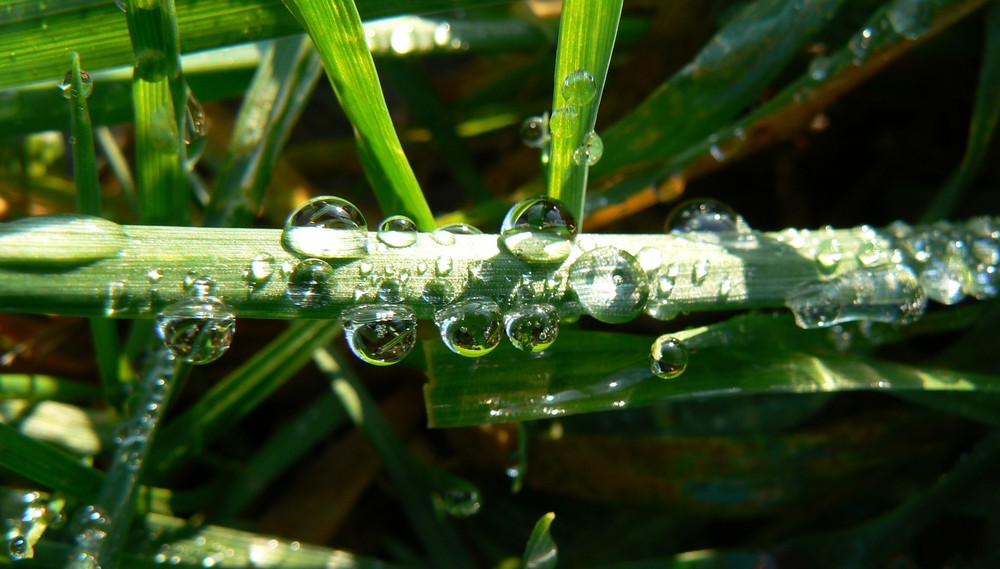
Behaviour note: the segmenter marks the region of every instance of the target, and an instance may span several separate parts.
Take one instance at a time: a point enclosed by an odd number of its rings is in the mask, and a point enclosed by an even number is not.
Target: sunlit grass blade
[[[920,221],[928,223],[945,219],[950,216],[961,199],[967,192],[983,162],[1000,120],[1000,4],[993,2],[987,12],[984,50],[977,91],[970,125],[966,150],[958,169],[947,181],[936,198],[927,208]]]
[[[331,388],[338,397],[351,420],[363,431],[378,455],[400,499],[414,530],[420,538],[435,567],[448,568],[458,568],[474,566],[457,535],[448,523],[438,515],[434,508],[430,489],[424,481],[417,466],[380,411],[377,404],[351,370],[344,365],[339,355],[326,348],[319,348],[313,355],[314,361],[331,382]]]
[[[51,446],[37,441],[19,432],[9,425],[0,422],[0,468],[42,487],[84,500],[92,499],[97,493],[103,477],[100,472],[83,464]]]
[[[179,462],[196,455],[210,443],[225,434],[226,430],[251,411],[306,363],[317,346],[328,343],[339,330],[339,321],[301,321],[292,326],[204,395],[193,405],[163,428],[158,438],[148,472],[153,481],[176,467]]]
[[[389,114],[358,12],[353,0],[289,0],[289,7],[297,16],[310,35],[321,57],[330,82],[341,105],[354,128],[359,154],[369,180],[385,215],[402,214],[411,218],[421,231],[431,231],[435,226],[432,214],[403,151]]]
[[[205,226],[246,226],[252,221],[260,207],[266,187],[270,183],[272,168],[292,128],[297,121],[320,74],[321,64],[310,40],[305,35],[276,40],[265,48],[257,72],[244,97],[232,136],[225,164],[219,176],[206,213]]]
[[[135,0],[128,0],[126,18],[136,57],[133,81],[133,98],[135,109],[136,163],[140,218],[143,223],[162,225],[188,225],[191,219],[191,204],[190,191],[185,171],[185,112],[187,101],[187,87],[181,74],[178,27],[173,0],[162,0],[150,8]]]
[[[100,392],[91,384],[64,378],[32,374],[0,374],[0,400],[19,399],[68,401],[86,399],[99,396]]]
[[[555,513],[547,513],[537,522],[529,538],[523,557],[523,568],[528,569],[552,569],[557,566],[558,556],[558,548],[550,532],[551,525],[555,518]]]
[[[692,352],[686,372],[670,381],[658,378],[649,370],[650,347],[654,338],[639,336],[565,330],[551,353],[529,360],[513,349],[499,349],[489,357],[474,362],[456,356],[437,341],[426,344],[431,380],[425,391],[430,424],[443,427],[536,419],[559,415],[606,411],[687,398],[770,392],[831,392],[862,389],[895,391],[926,390],[997,392],[1000,388],[1000,377],[940,369],[925,369],[899,364],[851,357],[834,350],[825,329],[813,332],[797,329],[789,318],[755,317],[739,319],[711,327],[680,331],[672,335],[682,340]],[[738,386],[732,385],[732,377],[743,378]],[[507,372],[516,366],[520,371],[516,376]]]
[[[584,151],[588,144],[588,135],[593,132],[618,29],[623,0],[567,0],[563,5],[557,50],[550,124],[553,128],[548,167],[548,194],[565,202],[576,218],[582,222],[587,185],[589,164],[603,152],[603,144],[599,154],[596,149]]]

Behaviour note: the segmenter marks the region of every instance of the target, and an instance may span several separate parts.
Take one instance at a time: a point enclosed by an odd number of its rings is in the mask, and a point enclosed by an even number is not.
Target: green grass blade
[[[102,479],[101,472],[84,465],[59,450],[24,435],[9,425],[0,422],[0,468],[50,490],[63,493],[84,501],[92,499],[98,492]]]
[[[84,85],[79,54],[73,53],[71,57],[71,85],[64,94],[69,94],[72,138],[72,149],[78,211],[86,215],[101,216],[101,196],[93,132],[87,102],[88,92],[94,85]],[[105,318],[95,317],[89,321],[96,354],[97,363],[106,399],[114,406],[120,408],[124,397],[122,379],[118,372],[119,342],[115,323]]]
[[[69,401],[89,399],[100,395],[100,391],[90,384],[64,378],[33,374],[0,374],[0,400],[19,399],[26,399],[32,401],[48,400]]]
[[[987,12],[986,21],[985,43],[978,87],[970,125],[967,146],[959,168],[944,185],[939,194],[927,208],[920,221],[928,223],[941,220],[950,216],[961,199],[967,192],[983,162],[1000,120],[1000,3],[993,2]]]
[[[474,565],[451,526],[437,514],[433,505],[431,492],[417,466],[380,411],[377,404],[360,381],[343,362],[339,355],[326,348],[319,348],[313,355],[314,362],[331,382],[331,387],[352,420],[363,431],[378,455],[400,499],[414,530],[420,538],[430,557],[434,567],[449,568],[473,567]]]
[[[555,513],[547,513],[538,520],[529,538],[523,558],[523,568],[528,569],[555,569],[558,559],[558,549],[549,529],[555,517]]]
[[[191,220],[190,191],[185,171],[185,146],[184,119],[187,100],[187,89],[180,71],[179,35],[173,0],[161,0],[151,8],[142,8],[137,0],[128,0],[126,16],[136,58],[136,63],[133,81],[133,95],[135,110],[136,162],[140,216],[142,223],[161,225],[188,225]]]
[[[339,321],[303,321],[295,324],[214,387],[194,404],[162,429],[150,463],[148,474],[153,481],[176,467],[180,461],[195,455],[252,410],[307,362],[316,347],[328,343],[339,330]]]
[[[132,219],[137,218],[139,213],[138,201],[136,196],[135,181],[128,160],[122,152],[109,127],[104,126],[95,128],[95,137],[98,144],[121,188],[122,193],[131,207]],[[131,107],[129,109],[131,115]]]
[[[421,231],[432,231],[435,225],[432,214],[403,151],[389,114],[358,12],[353,0],[289,0],[289,7],[295,12],[310,35],[323,61],[326,72],[336,95],[348,118],[354,127],[359,153],[372,187],[385,214],[403,214],[411,218]]]
[[[205,226],[245,226],[250,224],[259,209],[266,189],[271,179],[271,172],[286,139],[300,115],[321,71],[320,60],[307,36],[298,36],[276,40],[266,48],[259,67],[244,98],[236,122],[225,163],[205,215]]]
[[[560,25],[552,104],[552,120],[562,111],[563,116],[572,111],[578,115],[566,128],[552,134],[548,173],[548,194],[565,202],[578,221],[582,222],[589,166],[578,163],[574,156],[588,134],[594,131],[597,115],[622,11],[622,0],[568,0],[564,2]],[[567,100],[565,82],[571,74],[584,69],[593,77],[595,93],[592,99],[580,104]]]

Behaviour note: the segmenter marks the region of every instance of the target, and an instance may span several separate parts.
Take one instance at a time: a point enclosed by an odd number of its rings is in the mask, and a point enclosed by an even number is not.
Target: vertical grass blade
[[[83,214],[101,216],[100,189],[93,131],[86,98],[93,87],[91,77],[86,76],[86,86],[79,56],[75,51],[71,56],[71,81],[64,93],[69,95],[71,113],[72,150],[76,189],[77,208]],[[106,399],[120,409],[124,395],[121,377],[118,372],[119,340],[115,324],[106,318],[94,317],[89,320],[100,375]]]
[[[136,160],[140,218],[143,223],[159,225],[188,225],[191,220],[190,194],[184,165],[185,157],[184,119],[188,91],[181,74],[179,54],[179,35],[173,0],[162,0],[151,3],[127,0],[126,16],[136,61],[133,79],[133,94],[135,114]]]
[[[416,465],[381,413],[377,405],[360,381],[342,361],[336,353],[326,348],[320,348],[313,353],[313,360],[331,382],[332,389],[338,396],[348,415],[359,429],[363,430],[382,462],[386,472],[391,480],[414,529],[420,538],[431,558],[432,566],[443,569],[469,567],[474,567],[453,529],[435,512],[430,491]]]
[[[561,19],[555,72],[552,111],[550,123],[553,127],[549,163],[548,194],[565,202],[578,220],[582,221],[589,166],[586,161],[579,163],[581,155],[577,152],[585,143],[585,138],[593,131],[618,28],[623,0],[565,0]],[[575,75],[582,72],[589,73],[590,79]]]
[[[341,105],[354,128],[358,150],[363,165],[384,213],[408,215],[421,231],[432,231],[435,226],[434,219],[413,172],[406,158],[391,120],[371,54],[367,46],[361,20],[353,0],[287,0],[286,4],[307,30],[321,56],[328,78]]]

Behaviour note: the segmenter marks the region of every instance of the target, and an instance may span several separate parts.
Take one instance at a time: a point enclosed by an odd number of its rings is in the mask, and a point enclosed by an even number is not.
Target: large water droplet
[[[194,364],[206,364],[219,358],[229,349],[235,330],[235,314],[230,307],[214,297],[201,297],[182,300],[168,306],[156,317],[157,333],[174,356]]]
[[[553,111],[549,121],[549,126],[552,136],[567,136],[573,133],[579,120],[579,113],[574,107],[563,107]]]
[[[352,204],[346,200],[331,196],[321,196],[312,199],[301,206],[290,215],[282,234],[282,246],[291,253],[300,257],[333,258],[363,258],[367,252],[367,225],[360,211]]]
[[[831,280],[802,285],[790,291],[786,298],[786,304],[793,313],[798,325],[803,328],[813,328],[826,327],[845,322],[861,320],[907,324],[921,318],[926,307],[927,296],[911,269],[903,265],[886,265],[872,268],[863,268],[839,275]]]
[[[537,197],[523,200],[514,205],[508,212],[502,223],[500,241],[506,249],[522,260],[531,263],[552,263],[561,262],[569,256],[577,230],[577,223],[567,206],[560,201],[550,197]]]
[[[435,320],[439,328],[442,339],[447,347],[457,354],[468,357],[481,357],[493,351],[499,343],[503,335],[502,314],[499,306],[495,301],[485,298],[475,298],[454,303],[435,312]]]
[[[894,31],[907,39],[914,40],[918,38],[928,30],[933,20],[933,8],[929,0],[896,0],[888,4],[886,15],[891,26]]]
[[[571,266],[569,274],[569,283],[584,310],[597,320],[610,323],[621,323],[633,319],[642,309],[649,295],[648,278],[639,263],[631,254],[613,247],[608,246],[595,249],[580,256]]]
[[[306,259],[295,266],[288,278],[286,294],[293,304],[302,307],[317,307],[326,305],[329,300],[328,296],[329,282],[333,274],[333,268],[327,263],[319,259]]]
[[[549,123],[548,114],[546,113],[540,116],[529,117],[522,122],[520,129],[520,136],[523,143],[530,147],[539,148],[543,147],[549,143],[551,139],[549,131]]]
[[[414,312],[410,307],[403,305],[385,305],[363,304],[346,309],[341,316],[346,340],[353,353],[362,360],[373,365],[385,366],[397,363],[405,357],[415,345],[416,340],[417,320]]]
[[[407,247],[416,242],[417,236],[417,229],[416,225],[410,218],[400,215],[396,215],[387,218],[379,225],[378,232],[378,239],[390,247],[401,248]]]
[[[662,335],[651,345],[650,362],[650,370],[660,378],[669,379],[679,376],[685,371],[689,358],[689,351],[686,345],[678,338],[668,335]]]
[[[561,92],[562,96],[570,105],[579,107],[589,103],[595,99],[597,90],[595,79],[591,73],[585,69],[578,69],[568,74],[564,80],[561,87]]]
[[[697,199],[683,202],[677,205],[671,212],[667,218],[665,226],[666,230],[672,233],[705,232],[715,233],[724,232],[744,232],[749,231],[749,227],[733,209],[715,199]]]
[[[64,98],[71,101],[73,97],[73,75],[72,70],[66,72],[63,80],[58,86]],[[84,98],[89,98],[93,90],[93,80],[89,74],[85,71],[81,70],[81,80]]]
[[[574,151],[573,158],[575,163],[582,166],[593,166],[600,160],[603,155],[604,149],[604,142],[596,132],[592,131],[585,135],[581,145]]]
[[[555,308],[547,304],[531,304],[516,307],[505,315],[505,324],[507,335],[511,342],[517,349],[530,353],[540,352],[550,347],[556,340],[559,330],[559,317]]]

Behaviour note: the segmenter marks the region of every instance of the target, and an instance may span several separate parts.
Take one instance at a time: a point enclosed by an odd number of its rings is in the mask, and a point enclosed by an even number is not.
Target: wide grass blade
[[[385,215],[402,214],[411,218],[421,231],[431,231],[435,226],[433,216],[403,151],[389,114],[358,12],[353,0],[289,0],[288,4],[311,36],[321,57],[330,82],[341,105],[354,128],[360,158]]]
[[[0,400],[25,399],[32,401],[50,400],[61,401],[69,401],[89,399],[100,395],[100,391],[91,384],[64,378],[33,374],[0,374]]]
[[[0,422],[0,468],[33,483],[54,491],[86,501],[92,499],[97,493],[103,478],[100,472],[82,464],[77,460],[51,446],[37,441],[19,432],[12,426]]]

